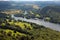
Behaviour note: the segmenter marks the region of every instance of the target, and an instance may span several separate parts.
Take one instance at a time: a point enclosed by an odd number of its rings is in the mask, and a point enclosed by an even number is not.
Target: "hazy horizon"
[[[1,1],[60,1],[60,0],[0,0]]]

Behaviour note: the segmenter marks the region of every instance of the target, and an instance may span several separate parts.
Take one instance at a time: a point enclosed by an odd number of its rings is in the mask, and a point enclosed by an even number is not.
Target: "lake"
[[[15,17],[13,14],[10,16],[16,20],[21,20],[29,22],[35,23],[39,25],[42,25],[51,29],[58,31],[60,31],[60,24],[57,24],[49,22],[39,19],[28,19],[20,17]]]

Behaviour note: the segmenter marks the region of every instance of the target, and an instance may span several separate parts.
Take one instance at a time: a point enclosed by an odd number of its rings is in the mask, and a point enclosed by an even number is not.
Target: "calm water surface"
[[[45,20],[37,19],[38,20],[32,19],[28,19],[20,17],[16,17],[13,15],[10,16],[16,20],[21,20],[34,23],[45,26],[46,27],[50,28],[57,31],[60,31],[60,24],[56,24],[44,21]]]

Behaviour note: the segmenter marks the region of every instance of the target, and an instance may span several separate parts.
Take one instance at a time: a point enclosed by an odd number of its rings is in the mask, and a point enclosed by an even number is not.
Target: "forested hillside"
[[[36,23],[31,23],[19,20],[18,21],[10,19],[0,19],[0,40],[60,40],[60,32],[47,28],[43,27],[45,26],[34,24]]]
[[[60,23],[60,6],[47,6],[43,8],[40,12],[41,15],[46,18],[47,17],[51,18],[50,19],[50,22],[59,23]]]

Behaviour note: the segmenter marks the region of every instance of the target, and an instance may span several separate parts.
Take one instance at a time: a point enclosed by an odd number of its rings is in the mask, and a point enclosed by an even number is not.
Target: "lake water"
[[[21,20],[34,23],[41,25],[42,25],[51,29],[58,31],[60,31],[60,24],[56,24],[44,21],[45,20],[38,19],[34,20],[36,19],[28,19],[20,17],[16,17],[13,15],[10,16],[16,20]]]

